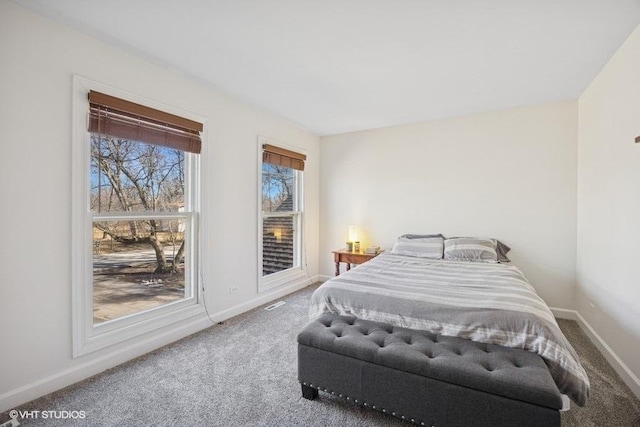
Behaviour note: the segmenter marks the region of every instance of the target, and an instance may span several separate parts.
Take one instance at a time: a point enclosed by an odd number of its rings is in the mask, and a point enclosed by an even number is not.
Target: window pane
[[[263,276],[264,276],[294,267],[294,220],[293,216],[287,216],[285,217],[271,217],[263,219]]]
[[[185,266],[184,262],[185,244],[185,218],[180,219],[152,219],[141,221],[95,221],[93,229],[93,300],[94,324],[100,323],[143,311],[185,298]]]
[[[262,210],[265,212],[273,212],[294,211],[297,204],[295,198],[295,169],[263,163],[262,170]]]
[[[184,151],[139,142],[119,139],[91,133],[91,211],[96,212],[147,212],[180,211],[184,206]]]

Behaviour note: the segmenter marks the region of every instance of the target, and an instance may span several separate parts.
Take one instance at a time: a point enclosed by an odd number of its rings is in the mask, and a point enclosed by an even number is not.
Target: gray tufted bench
[[[368,407],[420,425],[435,426],[560,426],[561,396],[543,360],[538,356],[527,351],[480,343],[343,316],[324,314],[305,328],[298,336],[298,376],[304,397],[313,400],[320,390],[336,395],[360,405]]]

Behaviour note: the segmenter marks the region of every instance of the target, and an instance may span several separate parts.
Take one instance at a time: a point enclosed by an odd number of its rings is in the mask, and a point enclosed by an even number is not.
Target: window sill
[[[300,267],[296,267],[298,268],[293,268],[269,275],[261,278],[259,289],[259,293],[271,290],[278,287],[298,281],[307,277],[306,271]]]
[[[134,323],[115,328],[104,332],[99,332],[102,326],[92,327],[88,328],[87,332],[92,335],[86,337],[80,342],[76,341],[78,345],[74,346],[73,353],[73,357],[77,358],[96,351],[116,345],[130,339],[139,337],[160,329],[165,328],[194,317],[205,314],[205,308],[196,302],[190,305],[180,307],[166,313],[162,314]]]

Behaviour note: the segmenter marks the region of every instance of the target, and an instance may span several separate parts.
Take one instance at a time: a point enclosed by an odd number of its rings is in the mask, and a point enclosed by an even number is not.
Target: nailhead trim
[[[307,382],[302,382],[303,385],[311,387],[316,388],[332,395],[336,395],[335,391],[324,388],[318,385],[314,387],[312,383],[307,384]],[[375,405],[371,405],[371,408],[378,411],[386,414],[388,413],[386,408],[380,408]],[[402,418],[400,419],[404,420],[408,419],[404,415],[398,416],[394,410],[391,413],[392,416]],[[344,398],[348,401],[352,400],[351,397],[343,394],[338,394],[339,398]],[[364,402],[360,404],[367,408],[370,403]],[[415,418],[410,418],[411,423],[417,423]],[[353,400],[356,405],[359,401],[357,398]],[[422,426],[426,426],[424,421],[419,423]]]

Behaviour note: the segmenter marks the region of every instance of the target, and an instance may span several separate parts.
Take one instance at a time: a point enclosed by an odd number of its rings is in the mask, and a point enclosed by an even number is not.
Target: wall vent
[[[283,301],[280,301],[265,307],[265,310],[270,311],[279,307],[285,304],[287,302]]]

